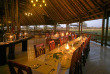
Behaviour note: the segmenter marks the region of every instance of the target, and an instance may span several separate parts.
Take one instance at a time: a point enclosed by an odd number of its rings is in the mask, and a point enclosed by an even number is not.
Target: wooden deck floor
[[[110,74],[110,47],[101,47],[100,44],[96,43],[91,41],[90,47],[91,49],[87,60],[86,65],[87,66],[83,67],[83,74]],[[34,59],[35,57],[33,45],[39,43],[45,42],[45,38],[41,38],[35,37],[37,38],[34,38],[28,41],[28,51],[26,52],[22,52],[21,49],[21,44],[17,44],[16,46],[16,50],[15,51],[16,57],[15,61],[16,61],[20,63],[25,63],[27,61]],[[9,71],[8,65],[3,65],[5,66],[0,66],[0,74],[7,74],[11,73]],[[48,46],[46,46],[46,49],[48,49]],[[7,55],[8,53],[8,48],[7,50]]]

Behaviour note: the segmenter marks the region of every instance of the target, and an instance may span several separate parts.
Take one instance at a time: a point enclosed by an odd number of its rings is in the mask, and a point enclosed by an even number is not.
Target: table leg
[[[11,45],[10,44],[9,49],[8,59],[12,60],[15,59],[15,45]]]
[[[27,40],[26,40],[22,42],[22,51],[27,51]]]
[[[7,63],[6,52],[6,47],[5,46],[1,46],[0,49],[0,66],[3,65],[5,65]]]

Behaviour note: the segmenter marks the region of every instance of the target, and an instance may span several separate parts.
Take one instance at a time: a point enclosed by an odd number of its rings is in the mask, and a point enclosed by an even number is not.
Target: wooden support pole
[[[4,0],[5,8],[5,14],[6,20],[7,32],[9,32],[9,28],[8,19],[8,0]]]
[[[79,37],[80,35],[80,28],[81,18],[79,18]]]
[[[81,23],[81,35],[82,33],[82,27],[83,23]]]
[[[103,16],[102,25],[102,29],[101,42],[101,46],[103,46],[104,36],[104,29],[105,21],[106,13],[106,9],[104,9]]]
[[[37,30],[37,24],[36,26],[36,32]]]
[[[107,45],[107,41],[108,35],[108,31],[109,19],[109,12],[107,12],[107,16],[106,27],[106,31],[105,38],[106,36],[105,41],[105,47]]]
[[[20,25],[18,15],[18,0],[16,0],[16,20],[17,30],[19,33],[20,29]]]
[[[56,26],[57,24],[55,22],[54,27],[54,31],[56,34]]]
[[[69,24],[66,24],[66,32],[67,30],[67,25]]]
[[[15,29],[15,23],[14,19],[15,15],[14,4],[14,0],[11,0],[11,15],[12,27],[11,25],[12,29],[13,33]]]

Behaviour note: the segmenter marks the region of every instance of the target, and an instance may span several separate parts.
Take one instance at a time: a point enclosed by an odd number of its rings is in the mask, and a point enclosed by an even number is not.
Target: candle
[[[24,33],[24,35],[27,35],[27,33]]]
[[[73,48],[73,43],[72,46]]]
[[[26,36],[28,35],[25,31],[24,36],[24,37],[28,37]]]
[[[69,45],[67,44],[65,48],[68,49],[69,49]]]
[[[68,35],[68,32],[65,34]]]
[[[12,35],[10,35],[10,39],[12,39]]]
[[[64,33],[62,33],[62,36],[64,36]]]
[[[11,34],[10,37],[11,42],[13,37]]]

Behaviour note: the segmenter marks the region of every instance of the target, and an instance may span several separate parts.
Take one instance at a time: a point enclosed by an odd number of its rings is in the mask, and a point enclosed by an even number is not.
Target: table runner
[[[51,71],[53,69],[54,69],[56,70],[51,73],[52,74],[65,74],[66,72],[69,73],[68,70],[69,72],[69,66],[70,68],[72,54],[77,48],[81,46],[81,44],[88,38],[84,37],[86,38],[79,37],[78,38],[73,40],[69,42],[68,43],[70,47],[69,50],[66,50],[65,47],[66,44],[65,44],[58,48],[56,48],[48,53],[45,54],[38,57],[33,60],[26,63],[26,65],[30,66],[32,69],[33,74],[37,74],[35,73],[40,74],[48,74],[50,70]],[[53,58],[53,54],[56,53],[62,52],[64,54],[60,56],[60,59],[57,59]],[[35,69],[32,68],[33,65],[36,65],[39,64],[41,65],[39,68]],[[49,58],[47,60],[44,58]],[[73,48],[72,46],[73,43]],[[66,56],[66,60],[65,58]]]

